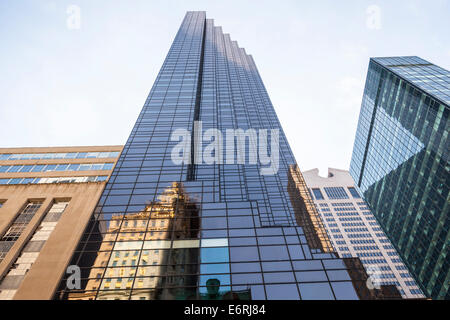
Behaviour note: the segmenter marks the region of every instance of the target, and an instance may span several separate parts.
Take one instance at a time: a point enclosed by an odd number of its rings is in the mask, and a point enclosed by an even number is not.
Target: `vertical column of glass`
[[[246,118],[251,128],[268,130],[268,139],[270,139],[270,130],[275,129],[279,131],[279,143],[269,152],[277,152],[279,156],[279,166],[273,175],[260,175],[261,165],[259,164],[253,168],[250,166],[246,166],[246,176],[253,180],[255,176],[259,176],[262,183],[263,193],[269,195],[266,201],[271,213],[268,217],[271,225],[294,225],[295,223],[290,205],[286,187],[287,183],[287,178],[289,165],[295,164],[295,160],[288,145],[280,124],[269,99],[264,96],[265,90],[261,91],[259,87],[253,86],[255,81],[259,76],[252,68],[251,63],[252,61],[242,48],[238,48],[237,44],[233,44],[233,48],[237,59],[236,70],[239,76],[240,91],[246,108],[242,111],[246,113]],[[260,96],[260,101],[265,107],[258,110],[257,96]],[[253,193],[249,196],[251,200],[259,200],[257,194]],[[271,143],[268,143],[268,147],[272,148]]]
[[[381,69],[372,63],[370,63],[369,66],[361,107],[355,139],[351,162],[350,171],[356,183],[358,184],[361,178],[360,178],[366,146],[369,138],[369,131],[375,106],[375,102],[380,80],[381,82]]]
[[[187,129],[192,131],[193,116],[200,64],[205,12],[188,12],[185,17],[125,146],[119,160],[70,264],[81,267],[82,287],[78,290],[69,290],[66,286],[67,277],[63,279],[55,297],[66,299],[164,299],[187,298],[193,294],[196,284],[188,274],[198,274],[194,267],[198,264],[198,245],[190,244],[193,249],[183,249],[187,244],[179,241],[195,238],[198,231],[198,207],[186,193],[182,182],[186,179],[187,166],[183,164],[177,165],[172,161],[171,152],[178,141],[171,141],[171,135],[177,129]],[[184,285],[190,290],[177,290]]]

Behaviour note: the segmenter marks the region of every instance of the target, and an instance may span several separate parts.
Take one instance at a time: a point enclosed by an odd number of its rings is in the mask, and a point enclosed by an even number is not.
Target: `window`
[[[67,170],[69,165],[65,164],[59,164],[56,169],[56,171],[65,171]]]
[[[5,200],[1,200],[0,198],[0,208],[2,208],[3,204],[7,201]]]
[[[315,199],[318,200],[323,200],[324,198],[319,188],[314,188],[312,189]]]
[[[3,282],[7,282],[8,286],[9,294],[13,296],[23,281],[23,277],[19,278],[16,276],[25,274],[36,260],[43,246],[50,235],[55,228],[58,221],[68,205],[68,201],[55,201],[36,230],[34,232],[31,238],[24,246],[15,262],[10,268],[8,273],[0,282],[0,286],[2,286]],[[40,206],[37,207],[32,205],[34,213]]]
[[[78,177],[62,177],[40,178],[18,178],[4,179],[0,179],[0,185],[11,184],[31,184],[54,183],[72,183],[95,182],[101,182],[107,180],[108,176],[80,176]]]
[[[41,206],[44,200],[36,200],[34,201],[28,201],[24,208],[21,211],[14,220],[14,221],[9,228],[1,238],[0,241],[0,262],[4,259],[12,246],[19,238],[32,219],[35,214]]]
[[[37,154],[39,153],[31,154],[0,154],[0,160],[27,160],[31,159],[35,160],[42,159],[70,159],[93,158],[117,158],[120,152],[115,151],[113,152],[89,152],[91,153],[83,152],[61,153],[49,153]]]
[[[343,187],[325,187],[324,189],[329,199],[347,199],[349,198]]]
[[[353,198],[360,199],[361,197],[357,191],[354,187],[348,187],[349,192],[350,192],[353,197]]]
[[[21,168],[20,172],[30,172],[33,167],[33,165],[25,165]]]
[[[14,172],[19,172],[22,167],[21,165],[17,165],[15,166],[10,166],[9,170],[8,171],[9,173]]]
[[[45,165],[35,165],[31,171],[32,172],[42,172],[44,169]]]

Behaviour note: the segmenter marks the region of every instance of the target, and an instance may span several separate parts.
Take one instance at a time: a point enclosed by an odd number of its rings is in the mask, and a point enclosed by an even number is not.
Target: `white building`
[[[317,168],[302,173],[310,191],[311,195],[322,218],[335,248],[341,257],[359,257],[374,285],[395,284],[404,298],[424,298],[423,294],[396,251],[355,187],[354,181],[348,171],[329,168],[327,177],[321,177]]]

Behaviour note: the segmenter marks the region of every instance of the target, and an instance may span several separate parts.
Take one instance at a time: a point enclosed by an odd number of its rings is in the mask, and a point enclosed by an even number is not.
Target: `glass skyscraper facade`
[[[449,139],[450,72],[418,57],[391,57],[389,58],[372,58],[370,61],[350,168],[350,172],[378,221],[427,296],[439,299],[450,299],[449,288],[450,282],[449,235],[449,187],[450,179],[449,152],[450,148]]]
[[[70,264],[81,268],[81,288],[70,289],[66,286],[69,274],[63,277],[54,299],[358,299],[366,278],[357,278],[359,261],[341,259],[333,250],[312,203],[298,168],[252,57],[208,18],[204,12],[188,12],[185,17],[133,129],[80,242]],[[279,129],[279,142],[271,145],[271,153],[279,152],[279,167],[270,174],[260,174],[267,165],[251,163],[252,153],[245,155],[243,161],[207,164],[192,161],[179,164],[173,162],[173,151],[179,142],[171,139],[174,130],[185,129],[196,137],[200,120],[204,131],[217,129],[224,133],[228,129]],[[198,157],[198,140],[193,137],[188,161]],[[255,140],[248,139],[249,150]]]

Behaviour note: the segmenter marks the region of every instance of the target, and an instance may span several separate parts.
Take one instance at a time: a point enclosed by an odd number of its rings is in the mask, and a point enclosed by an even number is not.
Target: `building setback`
[[[368,207],[355,188],[353,179],[348,171],[329,168],[327,177],[320,176],[318,169],[304,171],[303,175],[322,219],[334,246],[341,257],[359,257],[365,268],[368,272],[374,285],[396,285],[403,298],[425,298],[394,248],[382,230]]]
[[[449,251],[450,227],[449,210],[450,206],[449,189],[450,176],[449,156],[450,144],[449,139],[450,85],[450,72],[418,57],[371,58],[367,77],[351,162],[350,172],[379,223],[425,294],[434,299],[450,299],[450,266]]]
[[[0,300],[19,299],[31,299],[42,300],[51,299],[84,230],[122,149],[122,146],[100,146],[96,147],[59,147],[37,148],[0,148]]]
[[[81,268],[81,288],[69,288],[70,275],[64,275],[54,299],[320,299],[399,298],[395,286],[376,291],[365,287],[367,276],[358,259],[341,259],[334,250],[306,189],[300,173],[252,57],[208,18],[204,12],[188,12],[185,17],[125,146],[70,263]],[[235,161],[207,163],[201,160],[200,137],[205,136],[200,127],[206,132],[213,128],[225,133],[227,129],[268,130],[270,139],[276,140],[271,146],[273,166],[250,161],[255,154],[248,153],[242,158],[237,150]],[[188,153],[183,153],[184,162],[174,161],[174,150],[181,142],[172,136],[178,130],[190,133]]]

